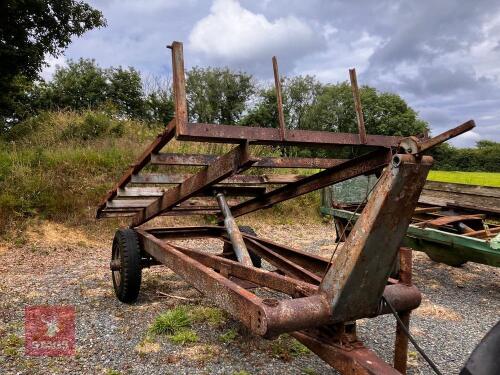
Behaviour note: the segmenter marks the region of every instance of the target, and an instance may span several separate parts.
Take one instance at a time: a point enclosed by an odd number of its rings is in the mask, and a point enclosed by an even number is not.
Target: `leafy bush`
[[[101,112],[88,112],[84,115],[82,123],[77,123],[65,130],[63,134],[63,138],[73,138],[87,141],[101,137],[105,135],[122,136],[124,132],[123,123],[112,119],[109,115]]]

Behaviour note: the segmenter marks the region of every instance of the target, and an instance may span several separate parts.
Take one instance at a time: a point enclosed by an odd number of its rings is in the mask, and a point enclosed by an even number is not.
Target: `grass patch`
[[[480,172],[470,172],[448,171],[430,171],[428,178],[428,180],[442,182],[459,183],[464,184],[485,186],[500,187],[500,173]]]
[[[155,320],[151,326],[149,332],[155,335],[160,335],[164,334],[171,335],[178,333],[178,332],[191,326],[192,322],[188,312],[187,308],[183,306],[178,306],[159,315]]]
[[[168,335],[168,338],[175,344],[179,345],[183,345],[187,343],[193,343],[198,341],[198,336],[196,332],[194,330],[190,329],[183,329],[176,331],[174,334]]]
[[[308,355],[311,353],[309,349],[298,341],[286,334],[278,336],[279,338],[273,341],[270,346],[270,350],[272,355],[285,361],[289,361],[297,357],[304,355]]]
[[[238,333],[236,329],[233,328],[228,330],[219,336],[219,341],[225,344],[229,344],[229,343],[233,342],[238,335]]]
[[[17,357],[19,354],[19,350],[23,347],[24,343],[24,340],[20,337],[14,334],[10,334],[2,338],[0,342],[0,346],[4,355],[7,357]]]
[[[251,373],[245,370],[240,370],[232,373],[234,374],[232,375],[251,375]]]
[[[308,367],[303,369],[302,368],[301,373],[304,375],[318,375],[317,371],[312,368]]]
[[[227,321],[227,316],[225,312],[219,308],[202,306],[195,306],[190,308],[188,313],[190,318],[192,322],[201,323],[205,322],[213,326],[221,326]]]

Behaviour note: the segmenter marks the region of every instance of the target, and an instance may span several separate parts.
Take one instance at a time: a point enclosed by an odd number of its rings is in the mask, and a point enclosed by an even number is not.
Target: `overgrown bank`
[[[48,219],[73,225],[83,226],[93,223],[97,205],[106,192],[110,189],[126,169],[163,128],[164,125],[152,125],[137,121],[120,119],[110,113],[95,111],[79,112],[45,112],[18,125],[0,144],[0,233],[13,226],[18,226],[32,218]],[[268,212],[259,213],[259,219],[271,218],[286,223],[299,220],[321,220],[316,212],[319,202],[319,194],[315,193],[274,207]],[[173,142],[168,151],[188,152],[224,152],[225,145],[190,144]],[[273,149],[261,149],[261,153],[273,154]]]

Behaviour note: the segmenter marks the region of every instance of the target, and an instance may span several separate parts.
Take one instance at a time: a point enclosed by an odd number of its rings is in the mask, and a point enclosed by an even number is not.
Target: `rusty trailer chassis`
[[[433,160],[423,154],[426,150],[474,127],[472,120],[434,138],[406,138],[366,134],[355,72],[350,72],[359,128],[358,134],[295,130],[285,129],[277,61],[273,58],[279,120],[279,129],[225,125],[188,123],[182,44],[175,41],[171,46],[175,105],[175,117],[104,198],[97,211],[97,218],[130,216],[130,229],[118,231],[114,241],[111,267],[115,289],[128,294],[124,301],[131,302],[137,297],[141,268],[154,264],[166,265],[257,335],[271,339],[288,332],[333,367],[345,374],[391,374],[406,373],[407,337],[397,328],[393,367],[380,359],[356,337],[356,320],[390,313],[388,303],[396,310],[405,324],[409,324],[411,310],[420,305],[421,293],[411,283],[411,250],[400,246]],[[328,260],[239,230],[235,218],[357,176],[381,172],[381,178],[344,244]],[[362,156],[350,159],[259,157],[252,154],[252,146],[257,144],[275,146],[319,147],[331,149],[348,145],[367,150]],[[234,148],[222,155],[184,154],[162,153],[162,149],[174,138],[179,141],[189,141],[234,144]],[[153,228],[143,225],[160,215],[201,215],[216,214],[219,226]],[[174,241],[187,238],[215,238],[230,246],[230,253],[213,254],[180,246]],[[251,168],[290,168],[321,169],[312,175],[263,174],[244,174]],[[190,173],[141,173],[150,164],[157,169],[191,167]],[[130,251],[125,262],[123,253],[135,247],[139,248],[137,268],[131,269]],[[273,291],[273,298],[263,298],[253,292],[254,287]],[[258,257],[276,269],[271,271],[257,267],[252,259]],[[400,266],[398,277],[389,277],[400,252]],[[139,272],[138,280],[126,280],[132,272]]]

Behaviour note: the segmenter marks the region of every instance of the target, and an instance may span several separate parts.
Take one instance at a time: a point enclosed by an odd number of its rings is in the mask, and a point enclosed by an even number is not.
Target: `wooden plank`
[[[176,135],[182,133],[188,120],[188,115],[186,97],[185,78],[183,52],[183,44],[180,42],[174,41],[170,47],[172,51],[172,60],[173,82],[173,86],[175,105]]]
[[[214,197],[214,191],[222,191],[227,196],[236,196],[240,197],[257,196],[266,192],[266,186],[242,186],[222,185],[218,184],[205,191],[200,192],[197,196],[207,196]],[[148,187],[127,187],[118,191],[117,198],[145,198],[160,197],[168,188]]]
[[[355,108],[357,119],[360,143],[365,144],[367,143],[366,137],[366,133],[363,114],[358,85],[357,80],[356,72],[354,68],[349,70],[352,91],[354,100]]]
[[[101,202],[97,210],[97,218],[100,218],[100,211],[106,206],[106,202],[114,198],[117,194],[118,189],[122,188],[129,183],[133,175],[138,173],[150,160],[151,154],[159,152],[175,135],[175,122],[173,119],[167,126],[163,133],[159,134],[155,140],[150,144],[133,165],[128,169],[115,186],[115,187],[108,192]]]
[[[283,108],[282,92],[277,60],[276,56],[273,56],[272,58],[274,78],[275,82],[275,87],[277,102],[278,119],[279,127],[279,131],[281,141],[285,140],[285,122]]]
[[[472,185],[453,183],[449,183],[434,181],[427,181],[423,191],[443,191],[453,193],[465,194],[479,196],[500,198],[500,188],[484,186]]]
[[[234,175],[219,182],[220,185],[235,184],[239,184],[243,185],[248,184],[252,185],[265,184],[285,184],[298,181],[308,176],[291,174],[279,175],[267,174],[265,175]],[[138,184],[180,184],[194,175],[190,174],[166,174],[153,173],[149,174],[132,175],[131,183]]]
[[[326,169],[344,162],[348,159],[315,158],[289,157],[259,157],[257,161],[252,166],[252,168],[294,168],[317,169]],[[195,154],[157,153],[159,154],[153,154],[151,158],[151,164],[155,165],[200,166],[206,166],[216,160],[218,155]]]
[[[158,215],[162,212],[171,209],[178,204],[188,199],[197,193],[204,190],[211,185],[215,184],[232,175],[248,168],[255,162],[250,156],[247,143],[235,148],[228,153],[220,157],[213,163],[187,179],[179,185],[168,190],[160,197],[141,211],[136,214],[132,221],[132,226],[138,226],[148,221]]]

